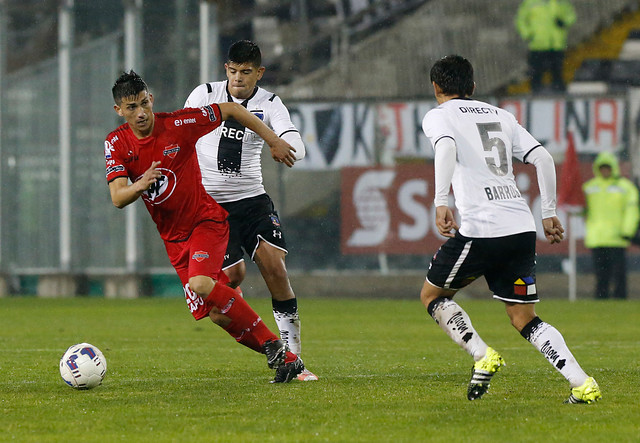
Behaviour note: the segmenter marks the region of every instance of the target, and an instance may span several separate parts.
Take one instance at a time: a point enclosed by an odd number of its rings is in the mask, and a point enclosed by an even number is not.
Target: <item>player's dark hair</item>
[[[471,96],[474,91],[474,77],[473,68],[470,62],[462,56],[456,55],[449,55],[442,58],[435,63],[431,69],[430,74],[431,81],[437,84],[445,95],[457,95],[461,97]]]
[[[136,97],[141,91],[148,91],[147,85],[139,75],[132,70],[128,72],[123,72],[112,87],[112,92],[113,98],[116,104],[119,105],[123,98],[132,97]]]
[[[240,64],[250,63],[257,68],[261,67],[261,51],[257,44],[249,40],[240,40],[231,45],[228,52],[228,61]]]

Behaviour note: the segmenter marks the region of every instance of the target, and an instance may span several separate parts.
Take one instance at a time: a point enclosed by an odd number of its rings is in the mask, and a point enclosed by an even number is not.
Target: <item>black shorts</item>
[[[462,289],[480,276],[484,276],[496,299],[506,302],[521,303],[534,303],[539,301],[535,283],[535,252],[536,232],[526,232],[508,236],[493,238],[473,238],[465,237],[458,233],[443,244],[431,260],[426,281],[437,287],[454,290]]]
[[[228,244],[222,268],[224,270],[243,260],[245,251],[254,261],[254,255],[261,239],[262,240],[287,253],[286,244],[278,214],[270,197],[266,194],[227,203],[220,204],[229,214],[228,219],[230,231]]]

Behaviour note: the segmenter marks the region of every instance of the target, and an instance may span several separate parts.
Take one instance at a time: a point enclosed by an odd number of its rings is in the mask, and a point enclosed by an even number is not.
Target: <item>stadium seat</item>
[[[573,81],[567,86],[567,91],[572,94],[591,94],[598,93],[600,94],[608,92],[608,81],[610,76],[612,60],[604,59],[585,59],[576,71]]]
[[[628,35],[626,40],[623,45],[621,51],[619,55],[619,59],[624,60],[640,60],[640,29],[635,29],[630,31]]]
[[[611,66],[609,78],[609,90],[613,92],[618,92],[626,90],[629,87],[636,86],[640,86],[640,59],[638,60],[613,60]]]

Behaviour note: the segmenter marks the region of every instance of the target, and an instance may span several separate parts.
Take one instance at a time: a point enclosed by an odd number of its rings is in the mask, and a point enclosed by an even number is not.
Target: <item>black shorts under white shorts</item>
[[[230,231],[229,240],[222,268],[224,270],[243,260],[245,251],[253,261],[255,252],[261,240],[287,253],[285,238],[281,229],[281,224],[278,214],[270,197],[266,194],[227,203],[220,204],[229,214],[228,219]]]
[[[536,288],[535,266],[536,255],[535,251],[536,233],[531,231],[508,236],[493,238],[469,238],[458,233],[443,244],[431,260],[426,280],[434,286],[446,289],[457,290],[467,286],[480,276],[484,276],[495,298],[504,302],[521,303],[534,303],[539,301]]]

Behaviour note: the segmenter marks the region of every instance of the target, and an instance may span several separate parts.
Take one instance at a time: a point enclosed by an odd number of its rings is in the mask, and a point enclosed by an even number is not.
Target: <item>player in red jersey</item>
[[[298,356],[289,351],[285,343],[278,339],[245,301],[225,284],[229,281],[221,269],[229,234],[226,211],[204,190],[194,144],[200,137],[220,126],[222,121],[231,118],[254,131],[268,143],[276,160],[286,163],[294,161],[294,149],[279,137],[260,120],[240,105],[233,103],[212,104],[199,108],[189,108],[169,113],[153,113],[153,97],[143,79],[134,71],[120,75],[112,89],[115,112],[127,122],[109,134],[105,141],[106,175],[113,205],[122,208],[142,198],[165,244],[170,260],[182,282],[188,307],[196,320],[207,317],[224,329],[240,343],[258,352],[266,354],[269,367],[277,369],[274,382],[288,382],[304,370],[304,364]]]

